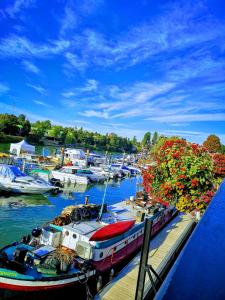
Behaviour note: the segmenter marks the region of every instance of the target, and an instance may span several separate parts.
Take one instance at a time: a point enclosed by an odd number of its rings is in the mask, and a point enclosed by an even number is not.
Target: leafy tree
[[[146,132],[142,140],[141,144],[145,147],[150,145],[151,143],[151,133],[150,132]]]
[[[74,144],[76,142],[74,134],[74,130],[70,128],[67,132],[66,135],[64,142],[66,144]]]
[[[213,134],[211,136],[210,134],[204,142],[203,141],[203,146],[211,153],[216,153],[221,152],[221,147],[222,149],[221,143],[219,137]]]
[[[36,121],[36,122],[32,124],[32,132],[36,134],[36,135],[40,137],[44,137],[48,131],[49,129],[50,131],[51,126],[51,122],[48,120],[44,120],[46,121]]]
[[[19,129],[17,125],[18,125],[18,120],[16,116],[12,114],[0,114],[0,131],[4,133],[4,134],[11,135],[17,135],[19,133]]]
[[[24,114],[20,114],[18,117],[18,125],[17,125],[19,129],[19,134],[23,136],[28,136],[30,132],[31,128],[31,124],[30,124],[29,120],[26,120],[26,116]]]
[[[55,139],[62,139],[62,137],[64,134],[64,128],[61,126],[57,125],[53,125],[49,131],[48,129],[48,136],[53,137]]]
[[[158,133],[156,132],[154,132],[152,140],[152,144],[155,145],[157,143],[158,139]]]

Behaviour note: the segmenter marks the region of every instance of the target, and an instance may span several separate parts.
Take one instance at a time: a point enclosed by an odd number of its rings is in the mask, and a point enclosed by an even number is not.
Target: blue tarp
[[[12,180],[13,180],[17,177],[26,176],[26,174],[22,173],[16,166],[2,165],[0,165],[0,177],[9,178]]]

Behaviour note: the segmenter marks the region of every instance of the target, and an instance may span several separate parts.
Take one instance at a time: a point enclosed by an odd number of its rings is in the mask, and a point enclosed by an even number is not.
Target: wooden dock
[[[187,237],[193,229],[195,223],[193,218],[189,215],[184,214],[180,214],[173,219],[167,226],[163,228],[159,234],[151,240],[150,247],[148,262],[156,271],[159,275],[163,276],[163,273],[165,273],[171,263],[171,261],[177,254]],[[140,254],[138,254],[111,282],[106,285],[100,293],[95,296],[95,300],[115,300],[135,300],[135,295],[136,287],[139,268]],[[148,295],[151,290],[151,284],[148,275],[146,274],[145,284],[144,299]],[[157,279],[153,276],[154,280]]]

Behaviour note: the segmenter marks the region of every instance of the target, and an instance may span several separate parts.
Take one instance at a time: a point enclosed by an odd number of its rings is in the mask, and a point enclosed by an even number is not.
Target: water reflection
[[[14,207],[18,207],[44,205],[51,205],[51,203],[46,195],[19,195],[13,194],[15,195],[5,193],[0,195],[0,206],[8,206],[13,208]]]

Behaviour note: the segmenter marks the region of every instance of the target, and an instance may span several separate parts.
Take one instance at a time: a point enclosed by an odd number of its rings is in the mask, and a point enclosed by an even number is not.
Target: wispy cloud
[[[47,43],[35,43],[30,40],[26,37],[13,34],[0,40],[0,58],[6,58],[10,57],[27,59],[25,58],[38,57],[45,58],[53,55],[57,55],[64,52],[65,50],[69,48],[70,44],[68,40],[61,39],[48,41]]]
[[[0,83],[0,96],[10,91],[10,89],[8,85],[3,83]]]
[[[75,8],[73,7],[73,3],[72,1],[68,1],[66,5],[65,4],[64,15],[60,20],[61,26],[60,31],[60,35],[64,35],[70,30],[76,28],[78,20],[77,21],[78,17],[75,12]]]
[[[33,5],[36,1],[37,0],[15,0],[13,4],[6,7],[5,12],[12,18],[13,18],[18,14],[25,9],[26,9]]]
[[[68,108],[73,108],[77,106],[77,103],[75,101],[68,99],[64,99],[60,101],[62,104],[64,106]]]
[[[47,90],[41,86],[39,85],[35,85],[28,83],[26,83],[27,86],[33,89],[39,93],[43,95],[46,95],[47,94]]]
[[[65,55],[66,58],[68,62],[64,67],[67,69],[72,70],[70,69],[75,69],[81,72],[84,72],[87,68],[89,65],[87,61],[79,59],[81,58],[77,56],[79,55],[74,54],[70,52],[67,52]]]
[[[62,96],[66,98],[70,98],[76,95],[75,94],[75,93],[71,91],[69,91],[61,93]]]
[[[62,96],[66,98],[69,98],[83,94],[87,94],[92,93],[97,91],[99,83],[96,80],[92,79],[87,79],[84,85],[82,86],[76,87],[61,93]]]
[[[215,44],[221,48],[223,46],[218,44],[218,40],[224,38],[225,32],[225,26],[212,17],[203,2],[199,1],[192,5],[182,2],[175,2],[171,5],[164,6],[164,13],[155,17],[149,23],[140,24],[121,34],[110,39],[100,32],[88,29],[84,30],[75,41],[76,56],[79,48],[80,51],[79,60],[84,63],[94,64],[103,67],[117,66],[117,68],[126,68],[137,64],[150,58],[154,58],[156,55],[169,54],[175,51],[181,51],[190,47],[201,47],[206,43],[211,43],[212,47]],[[204,20],[199,18],[200,14],[204,14]],[[73,55],[73,50],[69,52]]]
[[[22,63],[23,67],[28,71],[35,74],[39,74],[40,73],[40,69],[35,65],[33,65],[35,64],[31,62],[26,60],[23,60]]]
[[[38,100],[33,100],[33,102],[39,105],[50,108],[51,107],[53,107],[45,102]]]
[[[180,123],[187,122],[197,122],[208,121],[206,122],[212,121],[216,122],[221,121],[225,121],[225,113],[197,113],[195,114],[189,114],[165,115],[147,118],[146,120],[156,121],[162,123],[170,123],[177,122],[175,123],[182,122]]]
[[[109,116],[108,112],[104,111],[103,111],[87,110],[83,112],[78,113],[81,115],[87,117],[95,117],[107,119],[109,118]]]

